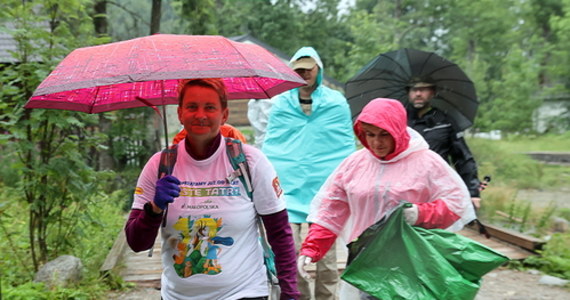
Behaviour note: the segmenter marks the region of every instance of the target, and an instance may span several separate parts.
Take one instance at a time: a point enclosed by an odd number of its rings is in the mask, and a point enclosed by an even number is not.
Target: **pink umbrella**
[[[305,84],[304,80],[279,59],[259,45],[235,42],[221,36],[198,36],[163,34],[157,34],[140,38],[97,46],[76,49],[63,59],[60,63],[37,88],[25,106],[27,108],[51,108],[96,113],[127,108],[145,106],[141,99],[153,105],[177,104],[176,89],[179,79],[202,78],[223,78],[228,89],[230,99],[269,98],[282,92]]]
[[[88,113],[95,113],[143,106],[177,104],[177,86],[180,79],[207,78],[223,78],[229,93],[229,99],[269,98],[290,89],[304,85],[305,81],[277,57],[258,45],[235,42],[221,36],[200,36],[161,34],[97,46],[76,49],[63,59],[59,64],[38,87],[25,105],[25,108],[47,108],[80,111]]]

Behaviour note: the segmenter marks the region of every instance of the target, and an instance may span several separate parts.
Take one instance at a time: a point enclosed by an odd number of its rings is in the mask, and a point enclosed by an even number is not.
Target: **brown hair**
[[[222,79],[218,78],[203,78],[199,79],[184,79],[180,80],[178,88],[178,102],[181,107],[183,100],[185,91],[188,87],[193,86],[200,86],[210,88],[214,90],[218,94],[222,108],[223,109],[227,108],[227,92],[226,87]]]

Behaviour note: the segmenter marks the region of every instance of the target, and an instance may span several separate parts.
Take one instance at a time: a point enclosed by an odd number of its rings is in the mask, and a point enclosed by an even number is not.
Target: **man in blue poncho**
[[[323,65],[317,52],[311,47],[303,47],[296,52],[289,64],[307,83],[305,86],[284,92],[273,99],[264,143],[262,149],[276,169],[283,188],[292,229],[297,249],[304,238],[301,234],[303,224],[306,224],[311,201],[321,186],[340,162],[355,150],[355,141],[353,133],[350,110],[345,97],[341,93],[323,85]],[[338,281],[336,251],[334,246],[317,265],[317,274],[314,293],[316,299],[335,299],[336,288]],[[310,299],[311,295],[308,281],[298,275],[298,286],[302,295],[301,299]]]

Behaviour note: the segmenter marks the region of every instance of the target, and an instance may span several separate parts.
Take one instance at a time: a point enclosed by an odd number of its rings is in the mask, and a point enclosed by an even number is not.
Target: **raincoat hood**
[[[314,59],[319,67],[319,71],[317,76],[316,83],[317,87],[321,85],[324,71],[323,64],[320,58],[320,57],[315,49],[311,47],[302,47],[295,53],[289,62],[289,66],[292,66],[292,63],[302,57],[310,57]]]
[[[385,98],[377,98],[372,100],[365,106],[355,122],[354,127],[354,132],[364,147],[366,148],[374,155],[366,141],[364,133],[361,126],[362,123],[367,123],[386,130],[394,139],[395,143],[395,150],[381,160],[390,160],[396,157],[407,149],[410,143],[410,136],[407,130],[407,116],[406,111],[402,104],[396,100]]]

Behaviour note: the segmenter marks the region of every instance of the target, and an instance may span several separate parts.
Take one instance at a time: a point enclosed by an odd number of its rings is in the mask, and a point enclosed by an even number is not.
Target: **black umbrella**
[[[475,88],[473,83],[459,66],[434,53],[411,49],[401,49],[395,51],[387,52],[379,55],[365,66],[351,79],[346,84],[346,96],[350,105],[353,119],[357,117],[364,106],[371,100],[377,98],[390,98],[400,100],[405,106],[408,102],[408,96],[407,91],[410,85],[415,82],[428,82],[436,85],[436,95],[432,101],[432,105],[449,115],[456,123],[458,129],[463,130],[471,126],[477,112],[478,104]]]

